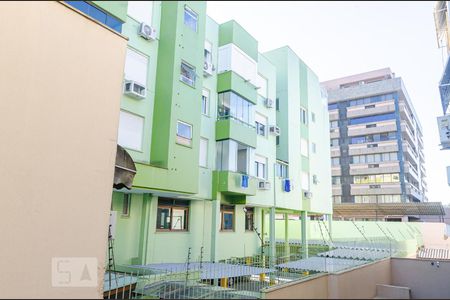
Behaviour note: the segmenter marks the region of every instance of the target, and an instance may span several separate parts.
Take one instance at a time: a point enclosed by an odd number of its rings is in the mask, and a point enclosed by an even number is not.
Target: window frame
[[[210,115],[210,90],[203,88],[202,90],[201,111],[202,115],[209,117]],[[204,110],[205,107],[206,113]],[[205,95],[206,93],[207,95],[207,96]],[[206,99],[206,101],[203,100]],[[204,104],[205,101],[205,106]]]
[[[132,198],[130,193],[125,193],[123,194],[122,203],[122,208],[121,217],[130,217],[131,202],[131,198]],[[125,201],[127,204],[126,209],[126,213],[124,213],[125,207]]]
[[[183,60],[182,59],[180,66],[180,76],[179,80],[189,86],[193,88],[195,88],[197,75],[195,67]],[[193,77],[193,79],[191,79],[187,77],[183,74],[183,66],[186,66],[184,67],[190,71],[187,73],[192,73]]]
[[[183,206],[180,202],[177,206],[176,199],[164,198],[158,198],[157,208],[156,227],[156,232],[189,232],[189,218],[191,203],[189,200],[182,200],[186,202]],[[184,229],[173,229],[174,222],[173,221],[174,216],[173,212],[174,208],[176,210],[180,210],[185,212],[184,217],[185,215],[185,224],[183,225]],[[170,219],[169,224],[169,228],[158,228],[158,220],[161,220],[159,214],[159,209],[168,209],[169,211]],[[161,200],[167,200],[165,201],[171,200],[173,204],[163,203],[160,204]]]
[[[234,232],[235,230],[235,220],[236,214],[235,212],[236,206],[232,205],[221,205],[220,209],[221,217],[221,224],[220,231],[223,232]],[[232,229],[224,229],[224,215],[226,214],[231,214],[232,216]]]
[[[199,14],[197,13],[187,5],[184,5],[183,22],[183,24],[192,30],[197,33],[198,31],[198,24]],[[188,25],[190,23],[186,23],[186,13],[193,19],[195,19],[195,29]]]
[[[192,147],[193,133],[193,125],[183,121],[179,120],[177,120],[176,131],[176,143],[180,145],[185,146]],[[185,137],[179,134],[179,129],[178,125],[180,124],[187,125],[189,128],[190,126],[190,138]]]

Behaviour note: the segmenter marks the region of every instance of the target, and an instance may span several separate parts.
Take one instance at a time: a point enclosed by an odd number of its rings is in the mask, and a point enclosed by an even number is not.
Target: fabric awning
[[[419,203],[413,202],[407,203],[377,203],[379,204],[371,203],[348,203],[334,204],[333,207],[334,214],[338,216],[382,216],[397,215],[401,216],[414,215],[436,215],[441,216],[445,215],[445,212],[441,202],[421,202]]]
[[[115,164],[114,180],[113,187],[117,189],[121,189],[125,187],[130,190],[132,187],[133,180],[136,173],[136,168],[133,160],[129,154],[124,148],[119,145],[117,145],[116,159]]]

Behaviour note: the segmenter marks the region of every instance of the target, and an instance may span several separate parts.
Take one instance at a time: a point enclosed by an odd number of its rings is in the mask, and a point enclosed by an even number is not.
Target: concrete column
[[[144,265],[147,264],[148,237],[149,227],[149,221],[153,219],[149,212],[151,212],[150,207],[150,201],[152,201],[152,198],[150,194],[144,194],[142,199],[143,203],[142,207],[141,220],[140,230],[139,251],[138,255],[140,264]]]
[[[269,237],[270,245],[269,256],[270,254],[269,261],[269,268],[274,268],[274,266],[276,262],[276,249],[275,228],[275,207],[271,207],[270,212],[269,229],[270,227]],[[270,274],[270,285],[274,284],[274,278],[275,275],[272,271]]]
[[[284,234],[285,240],[285,245],[284,243],[285,249],[285,255],[287,258],[287,260],[289,260],[290,254],[289,237],[289,222],[288,213],[286,213],[284,214],[285,228],[285,236]]]
[[[217,199],[212,201],[212,212],[211,233],[211,252],[210,257],[212,262],[215,262],[218,258],[218,235],[220,228],[221,217],[220,212],[220,193],[218,193]]]
[[[304,258],[308,258],[308,245],[307,238],[308,240],[307,233],[307,226],[309,225],[307,221],[307,213],[306,211],[302,211],[301,214],[301,230],[302,250],[302,259]]]

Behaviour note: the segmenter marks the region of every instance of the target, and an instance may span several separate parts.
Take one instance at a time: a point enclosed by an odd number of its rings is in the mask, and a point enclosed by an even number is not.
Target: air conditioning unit
[[[141,84],[131,80],[127,80],[125,81],[124,90],[124,94],[125,94],[137,99],[144,99],[146,96],[146,87]]]
[[[156,38],[156,31],[154,28],[147,24],[143,22],[140,25],[138,34],[142,37],[148,40],[155,40]]]
[[[258,188],[262,190],[269,190],[271,187],[271,183],[268,181],[259,181]]]
[[[274,101],[272,99],[268,98],[265,100],[265,104],[267,108],[272,108],[273,106]]]
[[[308,191],[304,191],[304,197],[307,199],[311,199],[312,197],[312,193]]]
[[[269,132],[274,135],[279,136],[280,134],[280,128],[278,126],[272,125],[269,128]]]
[[[214,71],[215,71],[214,65],[210,62],[206,61],[204,63],[203,72],[204,70],[204,75],[207,76],[211,76],[213,72]]]

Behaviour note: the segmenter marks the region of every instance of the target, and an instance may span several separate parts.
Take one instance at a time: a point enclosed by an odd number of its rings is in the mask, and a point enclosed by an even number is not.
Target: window
[[[123,22],[111,15],[98,8],[91,4],[84,1],[65,1],[66,3],[79,10],[114,30],[121,33]]]
[[[387,114],[374,115],[372,116],[362,117],[350,119],[348,120],[348,124],[351,125],[362,124],[364,123],[377,122],[394,119],[396,118],[396,114],[394,113],[389,113]]]
[[[254,148],[241,144],[233,140],[229,139],[228,140],[216,141],[216,169],[219,170],[236,172],[249,175],[253,175],[254,167]]]
[[[336,120],[334,121],[330,121],[330,127],[331,129],[338,128],[338,121]]]
[[[309,191],[310,190],[310,186],[309,173],[307,172],[302,172],[302,189],[306,191]]]
[[[286,163],[280,162],[276,162],[276,176],[283,178],[288,178],[288,165]]]
[[[118,136],[118,144],[125,148],[138,151],[142,151],[142,144],[144,125],[144,118],[140,116],[121,110],[120,113],[119,125]]]
[[[315,122],[315,113],[311,112],[311,119],[314,124]]]
[[[245,207],[245,230],[248,231],[253,231],[254,227],[254,208],[252,207]]]
[[[231,118],[253,127],[255,116],[255,111],[254,113],[255,106],[244,98],[230,91],[231,92],[220,93],[218,96],[218,119],[224,119]]]
[[[141,54],[133,49],[127,48],[125,66],[124,73],[125,71],[125,80],[131,80],[136,81],[142,85],[146,86],[147,80],[148,57]]]
[[[266,170],[267,162],[267,158],[257,155],[255,155],[255,173],[256,177],[263,179],[267,179],[267,168]]]
[[[307,125],[308,123],[308,119],[307,121],[308,116],[307,111],[303,108],[301,108],[301,120],[302,124]]]
[[[256,113],[255,116],[255,122],[256,130],[257,134],[262,136],[266,136],[267,121],[267,117],[264,116],[258,113]]]
[[[180,80],[185,83],[193,87],[195,86],[195,82],[196,78],[195,68],[184,62],[183,63],[182,61],[181,66]]]
[[[208,41],[205,41],[204,48],[204,61],[210,64],[212,63],[212,43]]]
[[[139,22],[144,22],[147,24],[151,25],[152,21],[152,17],[153,1],[128,1],[128,10],[127,14],[131,17]]]
[[[184,24],[188,27],[192,29],[193,31],[197,32],[198,19],[198,15],[192,10],[189,7],[185,6],[184,11]]]
[[[333,104],[328,104],[328,110],[338,109],[336,108],[338,108],[338,104],[336,103],[331,103]]]
[[[330,141],[330,145],[331,147],[338,146],[339,146],[339,139],[331,139]]]
[[[391,174],[385,174],[369,175],[365,175],[353,176],[353,180],[355,184],[364,184],[385,183],[395,183],[399,182],[399,174],[397,173],[393,173]]]
[[[209,102],[210,94],[209,90],[205,89],[203,89],[202,94],[202,106],[201,111],[202,109],[202,114],[208,116],[209,114]]]
[[[200,140],[199,159],[199,165],[202,167],[208,167],[208,163],[207,165],[208,159],[208,139],[202,138],[201,136]]]
[[[157,219],[156,229],[159,231],[187,231],[188,229],[189,205],[189,201],[185,200],[177,200],[166,198],[159,198],[158,202]]]
[[[315,153],[316,153],[316,144],[312,142],[311,146],[312,144],[312,152]]]
[[[333,200],[333,203],[340,204],[341,202],[341,196],[332,196]]]
[[[333,185],[337,185],[341,184],[340,176],[332,176],[332,183]]]
[[[276,110],[279,111],[280,107],[280,102],[279,98],[276,98]]]
[[[235,206],[223,205],[221,205],[221,230],[224,231],[233,231],[234,229],[234,216]]]
[[[176,142],[183,145],[190,146],[191,146],[192,140],[192,125],[189,124],[181,121],[177,121],[177,135]]]
[[[360,99],[356,99],[349,102],[350,107],[351,106],[362,105],[379,102],[383,101],[392,100],[394,99],[394,94],[392,93],[388,93],[390,94],[387,94],[375,96]]]
[[[122,216],[127,217],[130,215],[131,198],[131,194],[123,194],[122,214]]]
[[[278,136],[276,136],[276,145],[278,146],[280,142],[280,137]]]
[[[331,158],[331,160],[332,166],[336,166],[340,164],[340,158],[338,157],[335,157]]]

